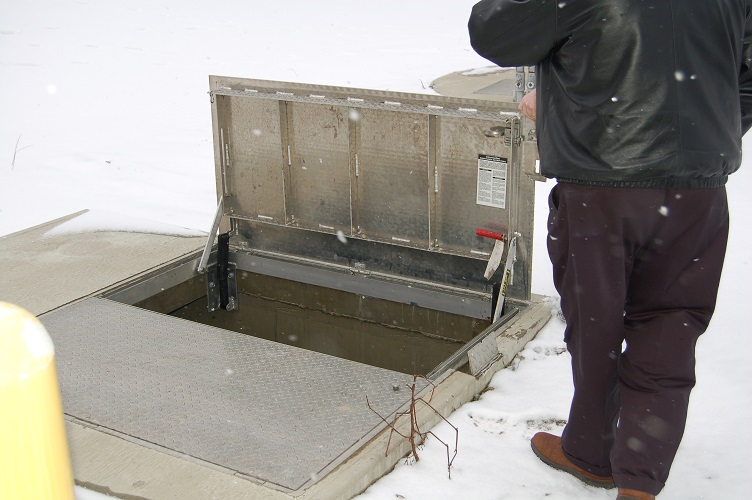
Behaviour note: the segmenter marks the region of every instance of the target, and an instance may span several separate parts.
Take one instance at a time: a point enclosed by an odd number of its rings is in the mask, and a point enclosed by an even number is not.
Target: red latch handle
[[[478,228],[477,230],[476,228],[476,235],[478,236],[485,237],[498,240],[503,240],[504,236],[504,234]]]

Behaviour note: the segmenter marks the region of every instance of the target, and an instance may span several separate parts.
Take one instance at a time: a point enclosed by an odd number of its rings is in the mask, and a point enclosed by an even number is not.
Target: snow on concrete
[[[72,219],[62,223],[43,234],[45,238],[79,233],[112,231],[117,232],[132,232],[171,235],[183,237],[208,236],[207,232],[202,230],[185,228],[153,220],[124,215],[106,210],[95,210],[86,212]]]

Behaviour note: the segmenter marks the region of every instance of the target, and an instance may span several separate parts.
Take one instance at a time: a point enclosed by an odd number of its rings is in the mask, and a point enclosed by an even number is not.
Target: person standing
[[[597,487],[618,488],[618,498],[652,499],[663,489],[684,431],[690,392],[695,383],[695,345],[713,315],[726,248],[729,223],[725,184],[741,163],[741,137],[752,124],[752,0],[483,0],[474,6],[468,24],[471,43],[477,53],[500,66],[536,66],[537,90],[525,96],[519,108],[536,122],[542,174],[558,181],[549,196],[548,249],[566,323],[565,340],[572,357],[574,392],[568,420],[561,437],[541,432],[532,437],[531,446],[542,461]]]

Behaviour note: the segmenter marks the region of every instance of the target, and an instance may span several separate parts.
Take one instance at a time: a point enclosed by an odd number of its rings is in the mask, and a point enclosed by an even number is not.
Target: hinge
[[[507,138],[505,136],[505,143],[510,146],[513,142],[515,146],[520,146],[522,142],[521,121],[518,119],[512,119],[511,122],[511,132],[507,142]]]
[[[218,236],[217,260],[216,264],[210,266],[207,270],[206,278],[207,286],[207,307],[209,312],[213,312],[220,308],[228,311],[237,310],[239,305],[238,300],[236,269],[236,264],[229,262],[229,234],[225,233]]]

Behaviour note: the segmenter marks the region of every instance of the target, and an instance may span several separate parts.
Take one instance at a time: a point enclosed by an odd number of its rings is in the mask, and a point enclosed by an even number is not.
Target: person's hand
[[[534,121],[536,120],[536,91],[535,89],[525,95],[522,100],[519,106],[519,110],[523,113],[522,114]]]

